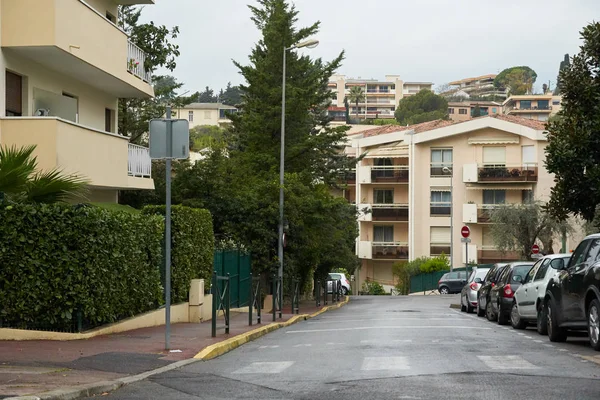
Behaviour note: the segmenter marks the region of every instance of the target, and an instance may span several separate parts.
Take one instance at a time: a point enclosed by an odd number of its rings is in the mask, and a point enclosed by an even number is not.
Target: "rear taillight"
[[[470,289],[474,291],[477,291],[478,289],[478,284],[474,282],[470,284]]]
[[[503,297],[507,298],[511,298],[514,296],[514,292],[511,287],[510,284],[508,284],[504,287],[503,296]]]
[[[495,283],[491,283],[491,287],[495,287]]]

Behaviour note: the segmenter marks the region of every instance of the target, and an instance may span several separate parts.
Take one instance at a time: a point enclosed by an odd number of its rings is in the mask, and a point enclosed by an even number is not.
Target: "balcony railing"
[[[521,257],[518,252],[511,251],[502,253],[494,246],[488,246],[484,245],[478,251],[478,262],[487,264],[499,262],[518,261]]]
[[[409,259],[409,252],[408,243],[402,242],[372,242],[372,259]]]
[[[376,182],[400,182],[407,183],[409,180],[409,173],[408,166],[373,166],[371,169],[371,181],[375,183]]]
[[[452,176],[452,170],[453,164],[451,163],[431,163],[430,166],[430,176],[433,177],[441,177],[448,176],[446,177]]]
[[[151,178],[151,161],[149,149],[145,147],[129,143],[128,146],[128,174],[131,176],[138,177]]]
[[[404,222],[408,221],[409,216],[408,211],[408,204],[402,204],[398,203],[390,204],[372,204],[372,221],[397,221]]]
[[[487,223],[491,222],[491,216],[494,210],[504,206],[503,204],[487,204],[485,205],[479,205],[477,211],[477,222],[480,223]]]
[[[356,171],[357,170],[353,169],[352,170],[344,171],[340,171],[339,176],[340,176],[340,180],[342,183],[349,184],[356,184]]]
[[[130,41],[128,41],[128,47],[127,68],[129,72],[146,82],[151,84],[151,73],[145,69],[145,65],[146,55],[140,48]]]
[[[451,203],[449,202],[431,202],[430,205],[430,215],[433,216],[450,216],[451,214]]]
[[[437,256],[442,254],[449,255],[451,251],[451,247],[450,244],[431,244],[430,247],[430,255],[433,256]]]
[[[537,182],[538,178],[538,169],[537,165],[524,165],[514,166],[498,164],[499,165],[488,165],[478,166],[478,182]]]

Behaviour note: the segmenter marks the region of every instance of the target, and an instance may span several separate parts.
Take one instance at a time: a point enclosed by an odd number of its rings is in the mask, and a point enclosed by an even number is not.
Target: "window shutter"
[[[435,244],[445,244],[451,242],[451,232],[449,227],[431,227],[430,236],[430,243]]]
[[[506,147],[494,147],[484,146],[483,149],[483,164],[506,164]]]
[[[6,71],[6,110],[18,116],[22,116],[22,77],[16,74]]]
[[[535,149],[534,146],[528,145],[530,146],[522,146],[522,161],[524,165],[530,164],[534,164],[536,161],[535,153]]]

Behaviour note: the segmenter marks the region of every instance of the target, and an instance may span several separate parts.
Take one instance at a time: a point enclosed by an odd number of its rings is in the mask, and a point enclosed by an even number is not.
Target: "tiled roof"
[[[546,121],[541,121],[525,118],[515,116],[511,115],[498,114],[491,117],[510,122],[522,125],[533,129],[540,130],[546,130]]]

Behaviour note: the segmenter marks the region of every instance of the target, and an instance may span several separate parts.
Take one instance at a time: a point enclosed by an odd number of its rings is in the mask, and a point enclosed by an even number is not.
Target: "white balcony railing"
[[[130,41],[128,41],[128,47],[127,68],[129,72],[146,82],[149,83],[151,82],[151,73],[145,69],[144,65],[145,65],[146,54],[140,48]]]
[[[128,146],[128,175],[137,177],[151,178],[151,162],[150,153],[148,148],[130,143]]]

